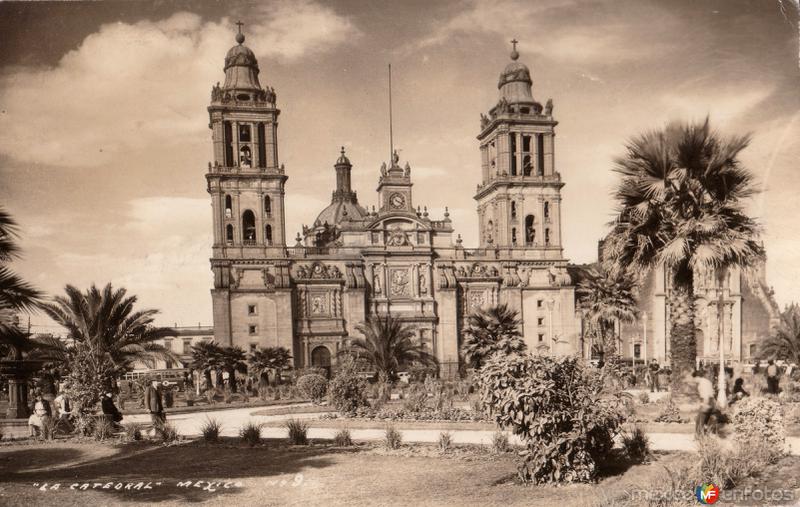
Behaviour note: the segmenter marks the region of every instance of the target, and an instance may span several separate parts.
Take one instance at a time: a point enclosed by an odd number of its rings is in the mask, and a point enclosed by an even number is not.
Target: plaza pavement
[[[261,423],[283,421],[291,418],[300,419],[317,419],[320,413],[308,413],[277,415],[253,415],[259,411],[264,411],[263,407],[256,408],[250,407],[233,409],[179,414],[168,417],[168,422],[175,426],[179,434],[187,436],[200,436],[202,425],[208,416],[217,420],[222,424],[221,435],[229,437],[238,436],[239,429],[247,422]],[[666,451],[695,451],[694,437],[692,433],[648,433],[652,449]],[[491,445],[495,430],[448,430],[456,444],[472,444]],[[400,429],[404,442],[427,443],[437,442],[442,429]],[[350,429],[352,439],[358,441],[375,441],[384,439],[384,423],[375,421],[375,428],[365,429]],[[313,428],[313,421],[307,435],[312,439],[332,439],[338,430],[337,428]],[[266,438],[286,438],[287,430],[282,427],[264,427],[261,435]],[[800,437],[787,437],[787,448],[793,455],[800,455]],[[125,416],[125,422],[150,423],[150,417],[146,414]],[[270,410],[311,405],[303,404],[269,406]],[[509,442],[518,445],[520,441],[516,436],[509,433]]]

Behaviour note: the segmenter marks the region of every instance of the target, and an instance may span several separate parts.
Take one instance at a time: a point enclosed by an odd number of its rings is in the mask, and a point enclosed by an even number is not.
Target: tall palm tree
[[[461,351],[468,365],[475,369],[479,369],[488,358],[497,351],[504,354],[521,353],[526,350],[526,345],[522,338],[521,321],[518,317],[518,312],[509,308],[505,303],[485,309],[478,309],[468,317],[468,324],[464,331],[465,337],[461,346]]]
[[[760,358],[769,359],[783,359],[791,363],[800,364],[800,305],[793,303],[785,308],[784,312],[781,312],[779,325],[774,329],[772,334],[766,339],[762,343],[758,354]]]
[[[191,346],[192,361],[190,367],[195,370],[202,372],[205,378],[207,389],[211,389],[213,385],[211,371],[221,371],[223,366],[222,358],[224,354],[223,348],[211,341],[206,342],[204,341]]]
[[[280,372],[290,366],[290,362],[292,357],[288,349],[281,347],[262,347],[252,351],[248,359],[249,371],[258,375],[259,380],[265,379],[270,372],[274,373],[277,382],[280,383]]]
[[[19,236],[19,229],[17,224],[11,216],[4,208],[0,207],[0,312],[0,326],[8,327],[10,323],[7,318],[17,311],[30,311],[36,309],[43,301],[41,293],[4,265],[20,257],[20,249],[16,242]]]
[[[724,138],[711,129],[707,117],[704,122],[696,124],[670,124],[664,130],[648,132],[628,141],[626,155],[617,159],[615,169],[622,177],[615,193],[619,208],[612,232],[606,241],[604,255],[620,272],[640,272],[662,264],[668,276],[668,295],[673,393],[681,392],[683,375],[694,367],[696,357],[693,278],[696,271],[719,270],[734,266],[748,266],[764,258],[763,246],[758,240],[758,224],[743,211],[742,201],[755,193],[752,175],[741,164],[737,157],[750,141],[749,135]]]
[[[605,269],[601,266],[596,266],[586,272],[586,277],[578,284],[577,293],[580,305],[583,309],[589,324],[589,332],[594,339],[593,348],[602,355],[615,352],[618,339],[615,322],[634,322],[638,313],[637,302],[634,292],[637,284],[635,275]]]
[[[416,335],[413,329],[398,319],[388,315],[383,317],[370,317],[366,322],[358,324],[355,328],[365,337],[352,339],[349,344],[342,352],[363,359],[374,368],[380,377],[391,380],[395,379],[400,368],[410,366],[413,362],[426,366],[438,366],[438,362],[434,356],[426,350],[425,346],[416,342]]]
[[[229,374],[230,387],[232,392],[237,392],[236,377],[236,372],[245,373],[247,372],[247,356],[245,352],[241,347],[235,346],[224,347],[221,359],[223,367]]]
[[[156,360],[179,361],[177,356],[157,342],[165,337],[174,335],[174,329],[153,326],[154,317],[159,311],[151,309],[135,311],[136,296],[128,296],[125,288],[115,289],[108,283],[102,290],[93,285],[84,293],[70,284],[65,287],[66,296],[55,296],[52,301],[41,306],[47,315],[67,330],[67,338],[71,343],[67,360],[69,375],[81,408],[88,409],[98,401],[104,390],[113,390],[117,379],[139,362],[153,367]]]

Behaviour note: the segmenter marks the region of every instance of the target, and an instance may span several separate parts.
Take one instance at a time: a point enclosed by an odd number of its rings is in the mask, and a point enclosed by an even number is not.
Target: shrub
[[[649,393],[645,391],[641,393],[640,393],[638,397],[639,402],[644,405],[644,404],[648,404],[650,401]]]
[[[308,440],[307,435],[309,424],[305,421],[293,418],[286,421],[285,425],[288,430],[288,439],[291,444],[296,445],[308,445]]]
[[[586,368],[582,360],[576,357],[524,356],[507,356],[495,355],[485,362],[480,374],[480,385],[482,401],[502,429],[509,428],[526,443],[527,449],[519,454],[523,459],[518,468],[520,479],[526,482],[540,483],[561,482],[589,482],[597,476],[596,461],[608,454],[613,447],[613,440],[624,420],[620,391],[609,389],[605,372]]]
[[[299,378],[297,382],[297,387],[302,396],[310,400],[315,403],[320,403],[325,397],[327,390],[328,381],[324,376],[316,374],[308,374]]]
[[[93,435],[95,439],[100,441],[105,440],[112,437],[114,432],[114,428],[112,422],[105,417],[97,417],[93,429]]]
[[[785,431],[783,421],[783,411],[780,403],[764,398],[747,397],[736,403],[733,418],[733,423],[735,439],[740,446],[754,440],[754,446],[763,446],[768,453],[770,463],[775,461],[784,453],[785,439]]]
[[[172,424],[166,423],[155,425],[155,430],[156,434],[160,440],[164,443],[170,443],[176,441],[178,438],[178,433],[176,428]]]
[[[679,423],[683,422],[678,407],[670,399],[663,409],[655,419],[654,422],[669,423]]]
[[[281,400],[281,389],[279,385],[275,390],[274,393],[273,400],[277,401],[280,400]]]
[[[221,431],[221,423],[216,419],[211,418],[207,417],[201,427],[201,431],[203,438],[206,442],[217,442],[219,439]]]
[[[453,444],[452,433],[444,431],[439,434],[438,441],[438,448],[440,452],[445,453],[450,450]]]
[[[252,447],[259,443],[261,439],[261,432],[263,425],[255,423],[251,421],[242,426],[239,432],[239,436],[241,440],[247,444]]]
[[[335,446],[342,447],[348,447],[354,445],[351,437],[351,433],[349,429],[345,427],[340,429],[335,435],[333,441]]]
[[[340,363],[340,366],[336,374],[328,385],[328,395],[330,403],[339,413],[346,414],[350,414],[360,407],[368,406],[367,395],[367,384],[365,380],[359,377],[355,361],[349,357],[344,357]]]
[[[417,413],[425,411],[428,397],[428,392],[418,389],[409,393],[405,399],[402,406],[404,411],[412,413]]]
[[[130,441],[138,441],[142,440],[142,431],[143,425],[140,423],[127,423],[123,425],[125,440]]]
[[[397,449],[401,446],[402,442],[402,436],[400,432],[392,425],[387,425],[385,432],[385,444],[388,449]]]
[[[631,431],[622,433],[622,442],[625,453],[629,459],[637,463],[641,463],[645,462],[650,454],[650,443],[649,439],[644,431],[641,427],[637,426]]]
[[[77,435],[84,436],[90,436],[94,434],[95,418],[91,415],[79,412],[75,417],[74,422],[75,431]]]
[[[499,453],[504,453],[510,451],[510,445],[508,435],[502,431],[498,431],[493,434],[492,441],[492,448],[494,452]]]

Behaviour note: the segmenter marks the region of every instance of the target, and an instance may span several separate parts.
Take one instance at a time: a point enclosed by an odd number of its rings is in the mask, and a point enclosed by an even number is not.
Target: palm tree
[[[629,141],[626,155],[617,159],[615,171],[622,176],[615,193],[619,208],[613,229],[606,242],[604,255],[619,272],[639,272],[661,265],[668,275],[668,302],[673,392],[677,393],[682,387],[684,374],[693,369],[696,357],[693,278],[696,271],[723,270],[732,266],[748,266],[764,258],[763,246],[757,239],[759,226],[742,210],[742,200],[755,194],[752,175],[740,163],[738,156],[751,140],[749,136],[723,138],[711,129],[707,120],[698,124],[671,124],[661,131],[648,132]]]
[[[11,216],[4,208],[0,207],[0,312],[0,326],[6,327],[10,325],[8,319],[14,312],[35,310],[42,302],[42,294],[22,279],[5,265],[20,256],[20,249],[16,242],[19,236],[18,225]]]
[[[475,369],[479,369],[488,358],[497,351],[504,354],[523,353],[526,349],[526,345],[522,338],[522,334],[520,330],[521,322],[518,316],[518,312],[509,308],[505,303],[485,309],[479,309],[468,317],[468,325],[464,331],[465,337],[461,346],[462,353],[468,365]]]
[[[282,370],[290,367],[290,362],[292,357],[288,349],[281,347],[263,347],[255,350],[251,353],[248,359],[249,371],[258,375],[260,385],[267,377],[270,371],[274,373],[277,382],[280,383],[280,374]]]
[[[342,353],[351,355],[364,360],[375,369],[379,376],[388,380],[395,379],[400,368],[416,363],[426,366],[438,366],[438,362],[435,357],[426,350],[425,346],[416,342],[414,329],[406,325],[399,319],[387,315],[383,317],[371,317],[365,322],[357,325],[356,329],[365,337],[352,339],[347,347],[343,349]]]
[[[213,385],[211,373],[213,371],[221,372],[223,365],[222,358],[224,354],[223,348],[213,342],[206,341],[195,344],[191,347],[192,361],[190,367],[195,370],[200,371],[204,374],[206,382],[206,388],[211,389]]]
[[[41,306],[47,315],[66,329],[71,345],[68,350],[67,363],[74,396],[82,409],[90,409],[100,398],[103,391],[114,389],[116,380],[139,363],[153,367],[156,360],[179,361],[177,356],[156,341],[175,334],[173,329],[153,325],[154,317],[159,311],[151,309],[135,311],[136,296],[127,296],[127,291],[122,288],[115,290],[109,283],[102,290],[93,285],[84,293],[70,284],[65,287],[66,296],[56,296],[52,301]]]
[[[229,383],[231,392],[237,392],[236,379],[236,372],[245,373],[247,372],[247,356],[244,350],[237,346],[229,346],[222,349],[224,350],[221,359],[223,368],[229,373]]]
[[[770,359],[783,359],[790,363],[800,364],[800,305],[793,303],[785,308],[780,317],[780,322],[774,330],[772,335],[765,339],[761,345],[759,352],[759,358]]]
[[[634,292],[637,283],[634,275],[604,269],[600,266],[596,266],[586,272],[586,277],[578,284],[577,295],[581,306],[585,312],[586,318],[589,324],[589,333],[594,339],[592,348],[602,355],[615,352],[618,339],[615,322],[634,322],[638,312],[636,298]]]

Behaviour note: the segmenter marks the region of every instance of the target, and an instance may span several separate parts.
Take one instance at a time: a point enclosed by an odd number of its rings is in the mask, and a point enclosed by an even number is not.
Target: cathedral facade
[[[260,84],[258,62],[240,34],[224,60],[225,82],[213,87],[209,114],[214,156],[206,176],[213,211],[212,298],[215,341],[248,349],[263,346],[281,346],[291,350],[296,367],[316,366],[329,368],[349,339],[360,336],[355,326],[373,316],[393,315],[413,328],[417,337],[439,360],[443,377],[457,374],[460,344],[468,316],[476,309],[504,303],[520,312],[525,342],[534,353],[559,355],[581,353],[580,316],[575,309],[575,292],[561,244],[561,189],[564,185],[555,163],[553,101],[542,104],[533,99],[531,75],[515,48],[498,82],[498,102],[480,118],[475,172],[480,241],[478,248],[464,248],[448,214],[434,218],[414,200],[411,164],[401,161],[396,153],[375,172],[378,189],[371,208],[361,204],[351,185],[351,163],[343,148],[333,166],[331,203],[290,243],[285,232],[284,188],[291,171],[278,161],[277,110],[276,91]]]

